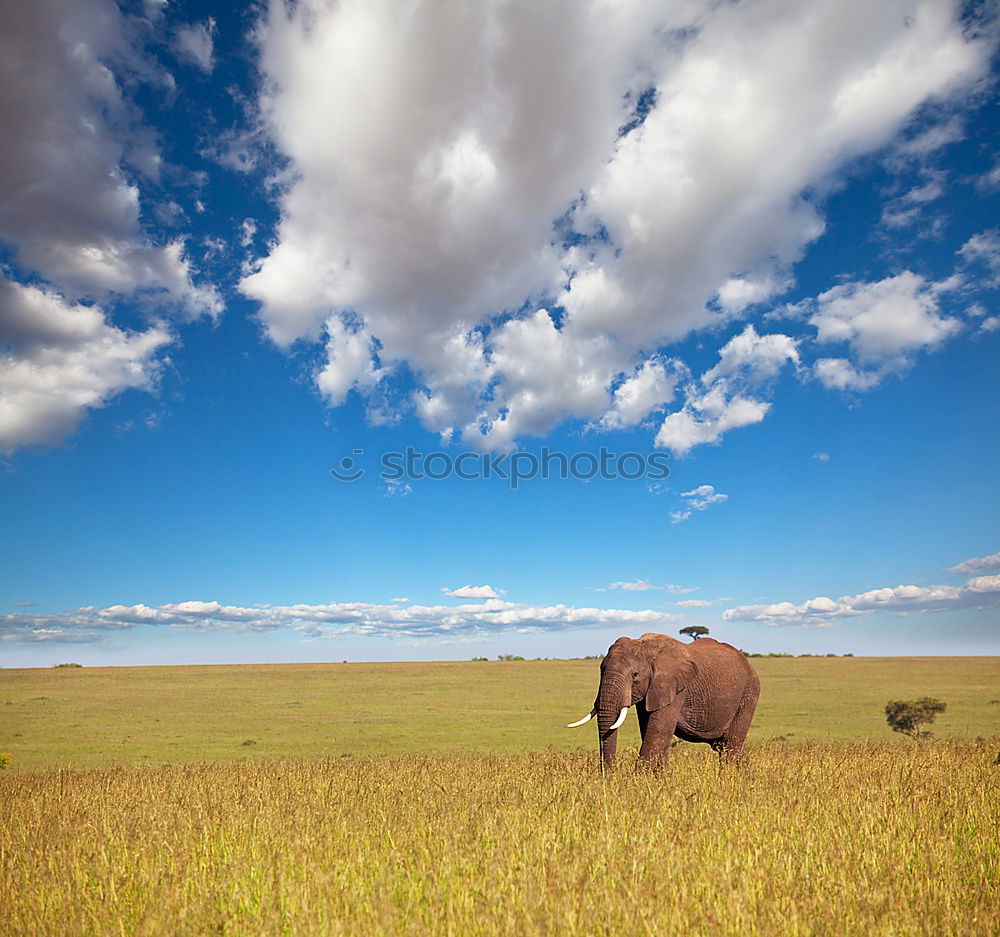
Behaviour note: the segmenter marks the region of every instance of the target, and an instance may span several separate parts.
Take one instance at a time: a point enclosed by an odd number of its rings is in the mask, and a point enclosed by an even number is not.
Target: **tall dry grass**
[[[721,934],[726,935],[984,935],[996,932],[1000,892],[997,740],[988,743],[773,745],[755,749],[748,764],[721,772],[702,747],[680,746],[666,774],[639,773],[626,766],[605,780],[596,773],[595,755],[561,753],[144,767],[78,771],[9,771],[0,776],[0,933],[7,935],[378,935],[382,934],[517,935]]]

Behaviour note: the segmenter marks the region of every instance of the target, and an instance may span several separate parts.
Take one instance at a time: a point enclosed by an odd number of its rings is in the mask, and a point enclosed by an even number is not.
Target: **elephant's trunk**
[[[616,752],[618,729],[631,702],[631,697],[624,680],[613,677],[602,676],[600,687],[595,706],[597,715],[602,763],[607,770],[614,766]]]

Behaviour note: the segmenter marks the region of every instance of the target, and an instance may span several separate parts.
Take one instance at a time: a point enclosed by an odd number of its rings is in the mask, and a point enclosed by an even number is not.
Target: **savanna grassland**
[[[260,762],[9,773],[0,780],[0,932],[9,935],[424,935],[670,935],[986,935],[995,933],[998,902],[998,790],[995,746],[964,742],[901,745],[851,742],[828,745],[758,747],[746,767],[723,771],[691,746],[680,746],[666,775],[646,775],[627,768],[602,781],[589,755],[570,752]]]
[[[386,755],[402,753],[595,749],[595,726],[567,731],[565,724],[585,714],[593,702],[600,674],[597,660],[293,665],[0,670],[0,752],[10,752],[17,767],[99,767],[140,762],[163,763]],[[1000,658],[754,658],[763,688],[750,737],[750,743],[889,739],[906,742],[888,729],[883,710],[888,699],[933,696],[945,701],[949,709],[933,725],[935,737],[961,738],[1000,735]],[[637,722],[630,716],[622,730],[621,743],[638,745]]]
[[[759,659],[763,693],[746,764],[721,770],[707,747],[679,744],[663,774],[634,770],[635,735],[623,737],[620,770],[603,779],[597,769],[593,726],[571,732],[560,725],[588,710],[596,685],[596,661],[0,672],[0,748],[15,760],[0,776],[0,933],[15,935],[357,934],[552,935],[675,934],[772,935],[985,935],[995,933],[1000,902],[1000,717],[1000,670],[997,659]],[[889,734],[881,710],[890,697],[938,696],[949,704],[928,743]]]

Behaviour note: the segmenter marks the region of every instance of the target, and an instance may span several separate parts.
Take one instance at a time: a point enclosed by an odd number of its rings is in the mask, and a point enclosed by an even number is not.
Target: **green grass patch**
[[[393,754],[595,749],[597,732],[592,725],[569,731],[563,725],[587,713],[597,690],[599,661],[496,661],[419,664],[355,664],[0,670],[0,750],[12,756],[11,769],[259,760],[358,757]],[[913,744],[891,733],[884,718],[887,700],[929,696],[944,700],[949,708],[932,726],[936,738],[972,738],[1000,734],[1000,658],[780,658],[753,660],[762,680],[761,699],[749,741],[754,746],[773,740],[788,742],[894,739],[898,744]],[[623,728],[622,745],[638,745],[636,720],[630,716]]]

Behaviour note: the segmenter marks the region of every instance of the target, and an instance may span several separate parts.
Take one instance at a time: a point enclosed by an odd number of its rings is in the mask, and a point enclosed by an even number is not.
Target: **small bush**
[[[932,735],[929,731],[919,728],[924,724],[929,724],[933,722],[937,714],[946,711],[946,704],[934,698],[925,697],[916,700],[904,701],[897,700],[888,702],[885,708],[886,719],[892,730],[916,739],[928,738]]]
[[[67,662],[54,665],[53,669],[76,668],[82,668],[83,665],[73,662]]]
[[[498,655],[498,660],[503,661],[523,661],[526,659],[522,656],[516,655]]]
[[[7,768],[11,763],[13,759],[10,753],[0,752],[0,770]]]

